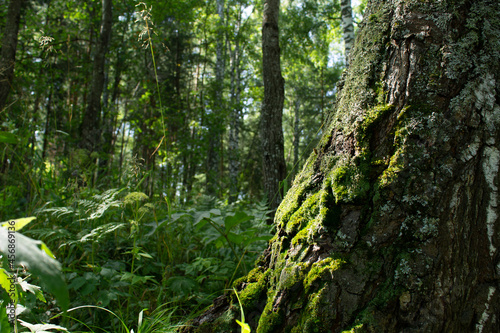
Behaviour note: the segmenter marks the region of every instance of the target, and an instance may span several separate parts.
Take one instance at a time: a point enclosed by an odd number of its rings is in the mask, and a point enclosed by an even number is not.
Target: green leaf
[[[10,253],[15,255],[15,263],[26,266],[34,276],[38,276],[41,280],[42,284],[46,287],[48,292],[52,293],[56,298],[60,306],[63,310],[67,310],[69,303],[69,296],[67,287],[61,272],[61,266],[59,262],[52,258],[38,247],[44,242],[34,240],[19,233],[14,233],[15,237],[13,243],[9,243],[9,232],[4,228],[0,228],[0,252],[6,256]],[[14,243],[15,247],[10,249],[7,246]]]
[[[12,220],[11,220],[4,222],[0,222],[1,226],[5,228],[15,228],[15,232],[16,231],[22,230],[21,229],[32,221],[36,219],[36,217],[26,217],[28,218],[23,218]]]
[[[261,236],[255,237],[248,239],[245,241],[245,245],[248,245],[254,242],[259,241],[268,241],[274,236],[268,235],[264,235],[266,236]]]
[[[12,133],[3,131],[1,132],[0,133],[0,142],[5,143],[16,144],[18,143],[18,139],[16,135]]]
[[[183,294],[187,294],[191,292],[193,289],[197,289],[198,285],[198,283],[194,280],[190,278],[181,276],[172,276],[167,280],[166,284],[171,290],[175,292],[179,292]]]
[[[249,333],[251,332],[251,328],[250,327],[247,323],[243,323],[237,319],[236,318],[236,322],[240,325],[242,329],[241,332],[244,333]]]
[[[9,292],[11,283],[9,277],[9,275],[5,269],[1,268],[0,269],[0,286],[7,292]]]
[[[233,227],[249,220],[253,218],[244,212],[239,211],[234,214],[234,215],[226,217],[224,222],[225,226],[226,232],[233,228]]]
[[[131,285],[147,283],[149,281],[153,282],[153,283],[157,284],[157,282],[154,277],[155,276],[142,276],[134,274],[129,272],[124,272],[121,278],[122,281],[126,281],[130,282]]]
[[[245,240],[244,236],[230,232],[227,235],[228,239],[232,242],[236,244],[240,244]]]
[[[9,322],[9,318],[8,318],[6,310],[7,308],[8,307],[4,306],[3,301],[0,300],[0,333],[10,333],[11,331],[11,326]]]

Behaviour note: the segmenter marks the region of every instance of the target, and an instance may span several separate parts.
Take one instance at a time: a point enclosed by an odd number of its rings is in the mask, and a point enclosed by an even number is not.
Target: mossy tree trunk
[[[500,8],[497,1],[480,0],[406,1],[371,0],[368,5],[365,22],[360,30],[337,104],[321,142],[295,181],[276,214],[277,233],[252,272],[236,284],[247,319],[256,332],[340,332],[344,330],[375,332],[500,332],[499,194],[500,138]],[[199,332],[237,331],[233,323],[240,315],[233,295],[218,298],[210,310],[193,322]]]

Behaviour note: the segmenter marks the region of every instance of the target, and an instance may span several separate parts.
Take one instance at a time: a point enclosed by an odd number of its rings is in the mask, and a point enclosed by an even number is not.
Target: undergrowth
[[[18,306],[21,311],[18,318],[24,323],[48,323],[66,328],[71,332],[132,332],[160,332],[167,332],[186,321],[189,317],[211,304],[213,298],[230,289],[233,281],[247,273],[271,237],[270,228],[266,223],[268,211],[265,205],[240,203],[228,205],[208,197],[202,197],[190,207],[171,208],[162,197],[149,197],[141,192],[135,192],[125,188],[102,191],[85,187],[76,195],[57,198],[36,211],[37,219],[24,234],[34,239],[43,240],[52,251],[61,264],[70,295],[70,311],[63,316],[51,294],[45,294],[45,302],[32,293],[25,292]],[[39,281],[32,277],[32,285],[38,285]]]

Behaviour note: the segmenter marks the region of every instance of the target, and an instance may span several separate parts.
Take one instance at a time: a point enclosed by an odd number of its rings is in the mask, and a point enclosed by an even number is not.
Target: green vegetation
[[[0,309],[15,303],[19,313],[13,323],[7,312],[0,311],[0,333],[44,330],[78,332],[172,332],[211,304],[214,298],[246,283],[237,296],[241,311],[259,310],[269,279],[280,280],[271,270],[251,269],[277,227],[268,224],[268,211],[262,187],[259,114],[263,95],[261,41],[262,2],[250,0],[226,1],[193,0],[189,1],[25,0],[21,9],[14,73],[5,103],[0,104],[0,221],[16,222],[16,261],[10,266],[7,224],[0,228]],[[282,68],[287,87],[283,123],[288,176],[282,187],[287,190],[293,182],[305,185],[306,172],[296,177],[321,136],[336,95],[336,85],[344,68],[340,40],[339,4],[323,0],[294,0],[281,3]],[[318,212],[333,222],[340,212],[326,207],[334,198],[331,190],[306,198],[304,187],[278,211],[291,220],[284,228],[290,237],[279,244],[278,253],[302,240]],[[226,330],[238,320],[244,333],[249,330],[243,316],[238,319],[236,299],[230,295],[232,306],[213,329]],[[280,283],[284,289],[303,285],[309,266],[285,268],[290,275]],[[356,179],[355,175],[332,177],[338,197]],[[0,9],[0,40],[5,38],[8,5],[17,1],[9,0]],[[110,40],[105,43],[103,29],[111,26]],[[279,322],[279,318],[264,317],[263,321]],[[355,13],[361,16],[365,1]],[[104,68],[94,66],[100,58]],[[0,83],[5,81],[0,67]],[[222,4],[223,16],[216,6]],[[296,212],[303,200],[306,205]]]

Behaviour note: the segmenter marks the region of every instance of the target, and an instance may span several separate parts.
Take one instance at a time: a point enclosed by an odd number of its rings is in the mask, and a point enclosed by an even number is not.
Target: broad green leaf
[[[201,221],[205,219],[210,219],[211,215],[209,211],[203,211],[201,212],[196,212],[195,214],[195,218],[194,225],[197,225]]]
[[[15,228],[15,232],[16,231],[22,230],[21,229],[32,221],[36,219],[36,217],[26,217],[28,218],[23,218],[11,220],[5,222],[1,222],[1,226],[5,228],[13,227]]]
[[[232,242],[236,244],[240,244],[245,240],[244,236],[230,232],[227,235],[228,239]]]
[[[67,309],[69,304],[69,294],[61,272],[61,267],[60,263],[48,255],[39,247],[43,242],[34,240],[19,233],[14,233],[15,237],[13,242],[9,243],[8,232],[6,228],[0,228],[0,252],[5,255],[9,255],[9,250],[11,254],[15,254],[15,263],[26,266],[34,276],[38,276],[41,280],[42,286],[46,287],[48,292],[52,293],[56,298],[63,311]],[[9,249],[9,244],[15,244],[14,248]]]
[[[12,133],[3,131],[1,132],[0,133],[0,142],[5,143],[15,144],[18,143],[18,139],[16,135]]]
[[[190,292],[194,289],[197,289],[198,285],[198,283],[194,280],[188,277],[180,276],[172,276],[167,280],[166,284],[172,291],[179,292],[183,294],[186,294]]]
[[[11,283],[10,276],[6,270],[2,268],[0,268],[0,285],[8,294],[9,292],[11,287]],[[13,300],[16,304],[17,300],[17,291],[16,293],[16,299]]]
[[[225,226],[226,232],[233,228],[233,227],[249,220],[253,218],[244,212],[239,211],[234,214],[234,215],[226,217],[224,222]]]
[[[254,242],[259,241],[268,241],[274,236],[268,235],[263,235],[265,236],[254,237],[245,241],[245,245],[248,245]]]
[[[48,331],[54,329],[60,331],[64,331],[68,332],[69,331],[65,328],[61,326],[49,324],[31,324],[19,319],[18,320],[22,326],[27,327],[33,333],[53,333],[53,331]]]

